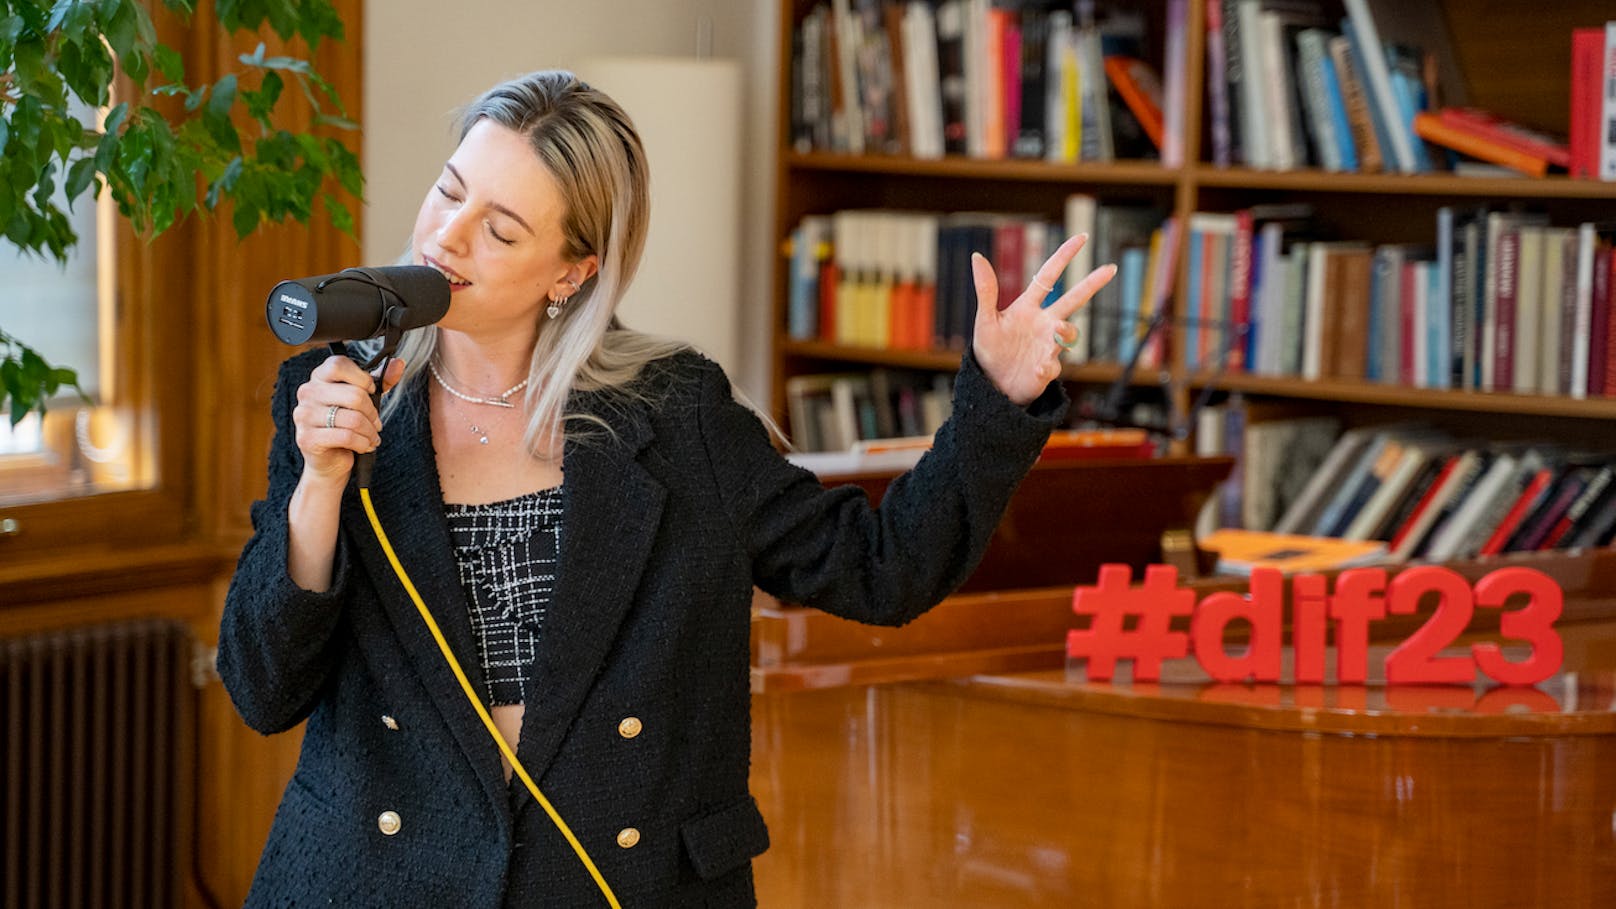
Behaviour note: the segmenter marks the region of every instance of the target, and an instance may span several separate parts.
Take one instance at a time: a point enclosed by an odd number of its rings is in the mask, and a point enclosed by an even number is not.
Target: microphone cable
[[[405,588],[472,706],[503,755],[526,787],[570,845],[591,876],[612,909],[622,909],[613,892],[583,846],[519,761],[514,751],[498,729],[451,650],[438,625],[403,567],[381,525],[373,506],[368,486],[363,484],[358,492],[375,534],[395,572]]]

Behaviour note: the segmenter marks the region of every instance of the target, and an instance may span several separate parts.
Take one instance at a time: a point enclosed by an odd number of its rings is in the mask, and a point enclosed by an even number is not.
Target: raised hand
[[[972,254],[972,268],[978,303],[973,338],[973,352],[982,369],[997,388],[1018,405],[1024,406],[1036,399],[1061,372],[1059,355],[1063,347],[1075,342],[1077,331],[1067,320],[1116,274],[1116,265],[1107,264],[1093,270],[1045,309],[1042,303],[1065,268],[1088,239],[1085,233],[1067,239],[1041,266],[1028,288],[1002,310],[998,305],[1000,286],[991,264],[981,254]]]

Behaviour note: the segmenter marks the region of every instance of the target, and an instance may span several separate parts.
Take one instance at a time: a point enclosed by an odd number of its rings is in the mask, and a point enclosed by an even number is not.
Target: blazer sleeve
[[[289,521],[287,508],[304,466],[291,421],[297,390],[318,360],[306,355],[288,360],[281,369],[272,403],[275,432],[270,454],[268,494],[253,504],[251,512],[254,532],[242,551],[226,597],[220,629],[217,663],[219,674],[239,713],[249,726],[267,735],[294,727],[311,713],[334,662],[335,640],[350,583],[349,554],[340,532],[331,587],[319,593],[299,588],[287,570]]]
[[[727,380],[716,366],[710,370],[700,401],[700,429],[718,493],[751,561],[754,583],[776,597],[871,624],[900,625],[912,620],[958,588],[976,567],[1018,483],[1035,462],[1052,428],[1064,417],[1068,399],[1057,381],[1027,408],[1018,407],[994,387],[968,350],[956,379],[953,414],[936,435],[933,447],[910,471],[891,482],[877,509],[857,487],[824,488],[814,474],[789,463],[773,447],[757,416],[733,400]]]

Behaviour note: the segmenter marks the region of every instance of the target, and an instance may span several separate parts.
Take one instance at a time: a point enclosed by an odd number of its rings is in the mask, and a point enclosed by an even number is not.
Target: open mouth
[[[452,287],[463,287],[470,286],[472,282],[445,266],[429,257],[423,256],[423,263],[436,270],[448,280]]]

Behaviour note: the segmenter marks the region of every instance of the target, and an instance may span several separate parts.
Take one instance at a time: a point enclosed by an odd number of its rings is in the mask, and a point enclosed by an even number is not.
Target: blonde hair
[[[562,225],[564,259],[574,262],[593,254],[599,257],[599,273],[582,284],[554,319],[544,318],[532,355],[525,401],[531,412],[524,439],[538,457],[550,456],[540,443],[560,441],[568,421],[586,421],[610,432],[610,426],[595,416],[567,412],[568,398],[573,391],[619,391],[625,399],[644,397],[647,390],[629,387],[647,363],[689,348],[683,343],[626,329],[615,320],[615,312],[638,267],[649,227],[649,173],[643,146],[630,118],[614,101],[565,70],[538,71],[494,86],[466,107],[459,116],[459,141],[481,120],[487,119],[526,137],[539,160],[556,179],[565,207]],[[433,325],[407,334],[397,354],[406,361],[406,373],[383,408],[386,417],[405,396],[397,393],[418,379],[436,349],[437,329]]]

